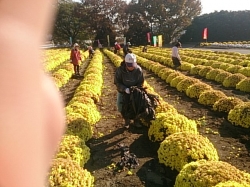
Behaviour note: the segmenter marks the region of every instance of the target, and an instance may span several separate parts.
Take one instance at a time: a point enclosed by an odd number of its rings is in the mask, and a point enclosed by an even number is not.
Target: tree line
[[[217,42],[240,41],[250,41],[250,10],[245,11],[219,11],[221,12],[216,11],[212,13],[208,14],[201,15],[194,18],[191,25],[186,28],[186,32],[181,38],[181,42],[204,42],[203,37],[203,31],[206,27],[208,31],[207,42]]]
[[[147,38],[147,32],[152,36],[162,35],[163,40],[163,44],[168,44],[177,40],[184,42],[205,42],[202,38],[202,33],[204,28],[208,28],[208,41],[212,42],[229,41],[239,41],[250,40],[250,11],[223,11],[200,15],[202,7],[200,0],[132,0],[128,3],[124,0],[81,0],[79,3],[71,0],[58,0],[57,10],[58,9],[53,32],[53,38],[54,42],[68,42],[71,37],[72,43],[87,40],[95,41],[96,46],[98,41],[106,47],[109,43],[113,45],[117,37],[124,37],[134,45],[144,45],[149,44]]]
[[[134,45],[143,45],[147,44],[147,33],[154,35],[162,35],[164,43],[168,43],[178,38],[184,29],[191,24],[191,20],[201,13],[201,4],[200,0],[138,0],[133,0],[128,3],[124,0],[83,0],[80,2],[75,2],[71,0],[59,0],[57,8],[58,9],[53,33],[53,40],[56,42],[62,42],[69,41],[70,37],[73,42],[87,40],[100,41],[104,46],[108,46],[108,36],[111,46],[115,41],[116,37],[124,37]]]

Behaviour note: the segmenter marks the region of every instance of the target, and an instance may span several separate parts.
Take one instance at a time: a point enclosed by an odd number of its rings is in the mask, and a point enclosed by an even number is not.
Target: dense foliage
[[[137,13],[141,15],[149,24],[150,22],[151,32],[155,34],[162,34],[164,39],[166,43],[168,43],[177,38],[178,38],[183,31],[184,28],[191,24],[192,19],[196,16],[200,14],[201,10],[201,4],[200,0],[181,0],[177,1],[167,0],[146,0],[142,1],[138,0],[133,0],[130,6],[135,6],[137,7],[135,12],[131,13],[133,15]]]
[[[208,41],[246,41],[250,40],[250,34],[249,36],[250,28],[250,10],[246,11],[223,11],[207,14],[194,18],[192,24],[186,28],[186,33],[180,38],[184,42],[200,42],[204,41],[202,38],[203,29],[208,27]]]
[[[84,0],[76,2],[69,0],[61,0],[58,4],[58,12],[55,23],[53,38],[56,41],[69,41],[70,36],[73,41],[92,40],[94,44],[98,44],[98,41],[106,46],[109,44],[113,45],[117,37],[124,37],[134,45],[138,45],[147,44],[147,33],[150,32],[151,36],[156,35],[162,35],[164,44],[177,39],[183,31],[184,28],[190,25],[193,18],[200,14],[201,10],[201,4],[200,0],[181,0],[177,1],[165,0],[146,0],[142,1],[134,0],[128,3],[124,0]]]
[[[175,186],[173,187],[191,187],[189,186],[196,187],[213,187],[218,184],[222,182],[233,181],[237,182],[241,184],[245,184],[245,183],[249,186],[250,179],[250,175],[249,174],[244,172],[244,171],[239,170],[230,164],[226,162],[220,161],[211,161],[199,160],[201,161],[192,162],[184,166],[180,173],[178,175],[176,179]]]
[[[87,39],[89,34],[88,33],[87,25],[85,19],[86,21],[86,14],[83,13],[80,5],[81,4],[76,2],[60,1],[58,5],[57,17],[56,18],[54,26],[53,38],[56,43],[59,42],[69,42],[71,36],[72,42],[76,42],[77,39]]]
[[[204,28],[208,28],[208,37],[207,41],[211,42],[236,41],[250,41],[250,11],[223,11],[200,15],[201,11],[201,4],[200,0],[182,0],[178,1],[164,0],[133,0],[129,3],[124,0],[101,0],[85,0],[75,2],[71,0],[62,0],[58,2],[58,11],[55,23],[53,37],[54,41],[66,42],[71,37],[73,42],[77,41],[92,40],[97,47],[98,41],[106,46],[110,44],[112,46],[116,39],[124,37],[134,45],[143,45],[148,44],[147,33],[151,33],[151,36],[163,35],[163,44],[167,44],[180,38],[181,42],[204,42],[202,35]],[[123,38],[119,41],[123,42]]]

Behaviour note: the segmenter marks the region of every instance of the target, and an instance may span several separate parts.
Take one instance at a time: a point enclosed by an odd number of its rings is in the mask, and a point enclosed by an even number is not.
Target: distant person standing
[[[93,55],[94,57],[94,52],[95,52],[92,46],[89,46],[88,49],[89,55],[89,59],[92,59]]]
[[[103,48],[103,46],[98,39],[98,47],[100,50],[101,52]]]
[[[179,49],[177,48],[181,48],[181,43],[179,42],[178,41],[172,49],[172,61],[174,65],[174,69],[177,69],[181,64],[181,59],[179,53]]]
[[[80,69],[79,62],[82,60],[79,48],[80,46],[76,43],[75,43],[72,50],[71,51],[70,59],[72,64],[73,64],[74,67],[74,71],[75,75],[79,75],[78,76],[80,75],[79,70]]]
[[[147,54],[147,46],[145,45],[142,50],[142,52],[146,52]]]
[[[114,51],[115,54],[117,54],[117,53],[121,48],[120,44],[117,42],[115,42]]]
[[[124,57],[130,52],[130,48],[131,44],[132,43],[128,42],[123,46],[123,49]]]

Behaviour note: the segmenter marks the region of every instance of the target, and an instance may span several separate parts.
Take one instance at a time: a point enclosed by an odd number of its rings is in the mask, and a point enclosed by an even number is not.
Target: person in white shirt
[[[178,41],[172,49],[172,61],[174,65],[174,69],[177,69],[181,64],[181,59],[180,57],[178,48],[181,48],[181,43],[179,42]]]

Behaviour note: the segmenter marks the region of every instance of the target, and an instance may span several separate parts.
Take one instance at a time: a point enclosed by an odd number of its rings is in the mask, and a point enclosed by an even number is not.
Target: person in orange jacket
[[[80,46],[76,43],[75,43],[72,50],[71,51],[70,59],[72,64],[73,64],[74,68],[74,72],[76,76],[77,75],[79,76],[80,74],[79,69],[80,71],[80,67],[79,64],[82,59],[81,56],[79,48]]]
[[[55,10],[57,6],[57,1],[53,0],[39,0],[35,2],[32,0],[0,0],[0,23],[1,27],[0,32],[0,60],[1,64],[0,69],[0,130],[0,187],[45,187],[52,160],[55,156],[58,147],[66,128],[64,106],[63,99],[58,89],[49,75],[44,72],[41,47],[45,42],[47,35],[52,32],[52,21],[55,20]],[[15,56],[11,48],[15,47]]]

